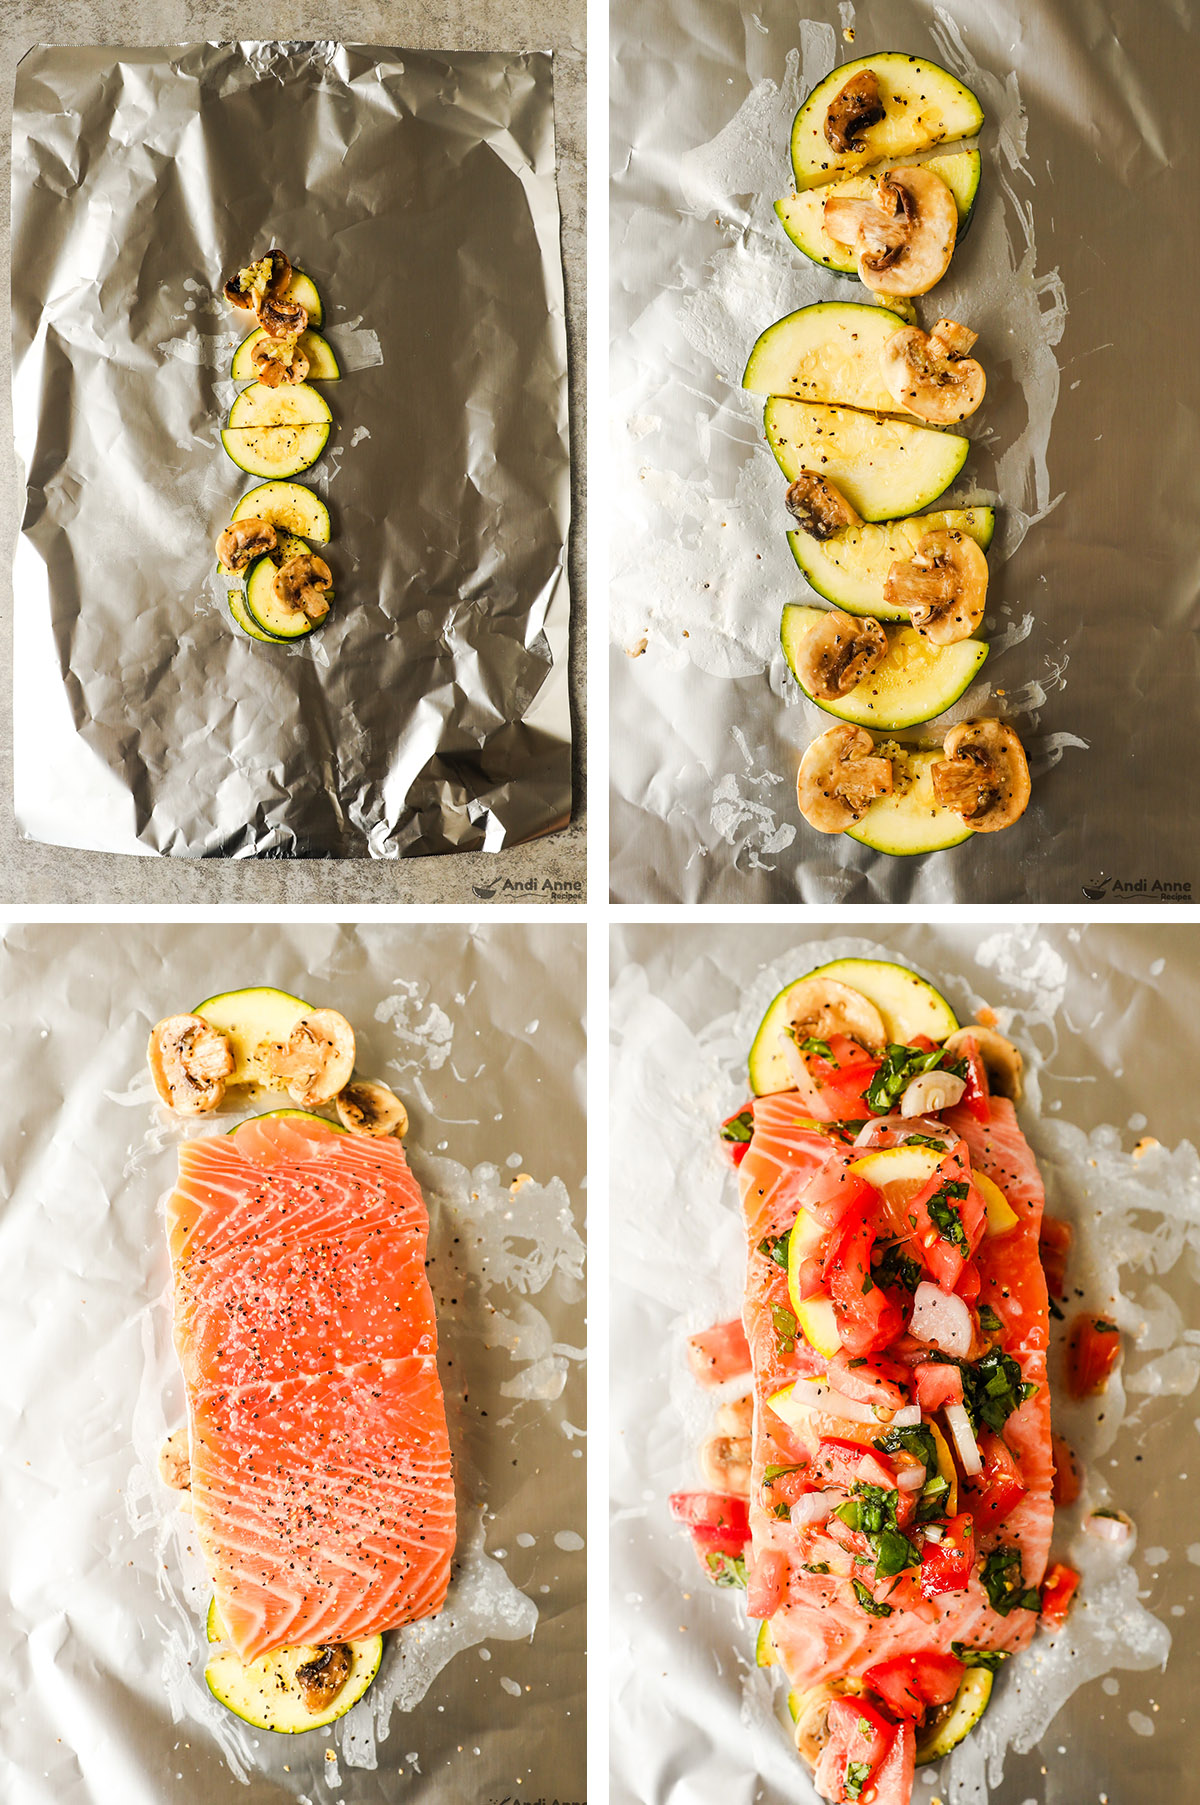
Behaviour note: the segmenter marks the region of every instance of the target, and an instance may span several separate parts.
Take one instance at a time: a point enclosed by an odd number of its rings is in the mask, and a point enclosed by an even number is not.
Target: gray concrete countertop
[[[585,0],[328,0],[317,11],[297,0],[250,5],[196,0],[74,0],[66,7],[43,0],[9,0],[0,14],[0,87],[5,113],[0,184],[5,197],[0,265],[3,321],[0,344],[0,515],[3,522],[4,633],[0,642],[0,903],[216,904],[570,902],[583,900],[585,875],[583,614],[585,338]],[[292,39],[336,38],[426,49],[555,50],[556,128],[570,367],[573,514],[569,565],[573,604],[571,684],[575,744],[574,767],[575,811],[570,827],[558,834],[494,855],[474,853],[391,861],[189,860],[123,857],[41,845],[19,835],[12,812],[12,618],[11,555],[24,500],[13,448],[10,384],[9,255],[10,132],[14,71],[20,57],[36,43],[166,43],[237,38]]]

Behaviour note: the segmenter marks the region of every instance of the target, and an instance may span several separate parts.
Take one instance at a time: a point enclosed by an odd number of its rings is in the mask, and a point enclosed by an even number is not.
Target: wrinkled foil
[[[164,1799],[252,1805],[420,1805],[449,1798],[579,1800],[584,1794],[585,1501],[582,1246],[584,1165],[584,935],[573,928],[228,925],[11,926],[0,944],[0,1010],[6,1025],[0,1159],[0,1320],[7,1378],[0,1406],[0,1682],[11,1705],[0,1720],[0,1790],[6,1805],[160,1805]],[[455,1474],[459,1537],[449,1599],[441,1614],[388,1637],[380,1675],[362,1701],[329,1730],[292,1737],[251,1730],[215,1704],[202,1683],[208,1586],[187,1519],[153,1472],[162,1436],[182,1418],[183,1386],[171,1343],[169,1272],[163,1211],[183,1137],[220,1131],[271,1104],[229,1096],[219,1115],[182,1122],[155,1105],[145,1068],[146,1035],[157,1017],[240,982],[273,984],[343,1010],[356,1028],[359,1069],[391,1084],[410,1111],[406,1150],[431,1211],[429,1255]],[[518,1171],[535,1181],[509,1194]]]
[[[899,958],[938,986],[963,1021],[985,1000],[1025,1053],[1027,1091],[1017,1113],[1046,1183],[1048,1209],[1075,1227],[1062,1323],[1051,1323],[1052,1420],[1083,1460],[1084,1492],[1077,1506],[1057,1512],[1052,1556],[1083,1570],[1081,1593],[1057,1638],[1042,1632],[1003,1672],[981,1724],[947,1762],[918,1771],[913,1805],[1157,1805],[1175,1792],[1195,1749],[1193,1678],[1200,1655],[1200,1551],[1194,1498],[1200,1467],[1200,1175],[1192,1076],[1200,1062],[1200,930],[1189,926],[938,926],[869,922],[855,933],[751,924],[692,927],[627,926],[613,929],[611,1451],[612,1805],[660,1805],[693,1797],[749,1805],[819,1805],[790,1741],[781,1682],[757,1665],[742,1594],[709,1586],[666,1504],[670,1492],[702,1487],[695,1456],[721,1394],[701,1392],[686,1367],[685,1336],[740,1311],[745,1255],[736,1181],[715,1137],[720,1122],[746,1100],[746,1053],[762,1012],[782,984],[835,957]],[[1071,1314],[1088,1307],[1113,1316],[1122,1330],[1123,1362],[1101,1398],[1074,1406],[1064,1397],[1062,1344]],[[1116,1556],[1081,1527],[1087,1510],[1123,1509],[1136,1526],[1130,1551]]]
[[[1194,656],[1195,564],[1188,476],[1200,451],[1200,393],[1168,360],[1131,356],[1118,319],[1157,316],[1147,282],[1189,293],[1197,272],[1194,241],[1175,224],[1191,207],[1196,121],[1187,78],[1200,72],[1200,22],[1192,9],[1141,7],[1128,0],[862,0],[663,1],[652,9],[617,0],[613,30],[612,360],[614,471],[611,693],[613,896],[624,902],[1192,901],[1200,880],[1193,837],[1172,771],[1184,769],[1200,713]],[[991,654],[959,709],[1009,716],[1029,748],[1034,798],[1022,823],[938,854],[897,859],[810,829],[797,812],[794,782],[802,749],[833,721],[801,697],[777,642],[782,605],[815,600],[787,550],[782,479],[761,434],[761,400],[740,393],[741,369],[758,332],[790,310],[817,300],[866,298],[860,283],[819,270],[786,240],[770,204],[792,190],[787,129],[799,94],[834,64],[893,48],[932,58],[978,89],[986,111],[979,201],[946,280],[918,308],[926,326],[944,304],[978,330],[989,395],[969,428],[974,450],[953,493],[996,498],[998,521],[987,614]]]
[[[19,826],[33,839],[106,851],[198,857],[395,857],[507,846],[565,825],[571,804],[565,551],[569,513],[565,318],[555,171],[552,60],[548,54],[432,53],[336,43],[35,48],[18,65],[14,107],[12,269],[14,418],[28,495],[15,557],[15,800]],[[221,449],[220,430],[234,395],[228,360],[251,319],[221,299],[224,278],[275,241],[316,281],[344,377],[319,386],[335,417],[323,458],[300,478],[330,503],[335,604],[319,632],[289,647],[253,642],[233,628],[212,548],[237,499],[254,484]]]

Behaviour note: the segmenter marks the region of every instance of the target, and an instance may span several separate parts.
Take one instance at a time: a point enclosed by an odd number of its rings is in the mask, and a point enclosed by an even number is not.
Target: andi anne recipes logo
[[[1121,901],[1137,898],[1175,903],[1189,903],[1193,900],[1191,882],[1142,877],[1136,880],[1124,880],[1101,873],[1099,877],[1082,886],[1084,897],[1090,901],[1112,900]]]
[[[506,899],[518,900],[538,896],[553,901],[570,902],[583,901],[584,880],[542,879],[516,880],[505,878],[492,884],[472,885],[473,894],[481,900]]]

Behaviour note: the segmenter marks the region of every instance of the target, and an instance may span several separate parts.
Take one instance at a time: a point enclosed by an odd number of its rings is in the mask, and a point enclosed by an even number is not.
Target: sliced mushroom
[[[930,772],[937,801],[957,811],[975,832],[995,832],[1012,824],[1024,813],[1031,791],[1028,765],[1019,737],[1006,723],[990,718],[962,722],[949,729],[944,740],[945,758],[934,763]]]
[[[277,572],[272,585],[275,597],[283,605],[304,613],[312,621],[320,621],[328,614],[329,604],[324,592],[332,586],[332,575],[325,561],[311,553],[302,553],[285,561]]]
[[[797,1751],[810,1767],[815,1767],[829,1738],[827,1718],[829,1705],[836,1699],[859,1689],[856,1682],[835,1680],[823,1682],[795,1695],[794,1704],[796,1714],[793,1726],[793,1738]]]
[[[888,1043],[887,1030],[878,1010],[861,992],[849,985],[824,977],[813,977],[793,988],[788,997],[789,1024],[796,1039],[802,1041],[810,1037],[827,1042],[832,1035],[846,1035],[871,1052],[881,1051]]]
[[[916,166],[887,170],[877,179],[875,201],[847,199],[833,195],[824,203],[823,224],[830,237],[856,251],[859,277],[873,292],[908,297],[927,293],[941,278],[950,264],[956,240],[958,220],[956,202],[947,184],[929,170]]]
[[[264,332],[269,338],[278,340],[293,338],[306,329],[308,322],[307,311],[301,303],[267,295],[260,302],[257,309],[257,318]]]
[[[875,798],[892,792],[892,768],[890,760],[877,756],[873,739],[865,729],[843,723],[825,732],[810,744],[801,761],[797,783],[798,806],[803,817],[818,831],[838,834],[855,823]]]
[[[276,549],[277,533],[273,524],[257,517],[248,517],[232,523],[222,533],[215,544],[219,561],[225,569],[236,572],[245,568],[259,557]]]
[[[796,654],[796,674],[803,687],[816,699],[832,701],[847,695],[882,663],[888,652],[887,635],[878,621],[870,617],[856,617],[834,609],[813,626],[801,642]]]
[[[267,1066],[272,1076],[283,1081],[292,1099],[303,1108],[312,1108],[332,1101],[349,1083],[353,1070],[355,1054],[355,1037],[350,1023],[338,1012],[323,1008],[303,1017],[294,1027],[287,1043],[273,1047],[267,1057]]]
[[[226,1036],[199,1016],[181,1014],[160,1020],[150,1035],[147,1060],[159,1098],[179,1114],[202,1114],[217,1108],[223,1098],[227,1080],[234,1068],[233,1054]]]
[[[860,152],[867,147],[862,133],[885,118],[885,108],[877,75],[871,69],[863,69],[844,84],[827,108],[823,127],[826,141],[837,153]]]
[[[172,1432],[163,1443],[158,1456],[158,1471],[163,1483],[173,1490],[190,1491],[190,1451],[188,1431],[185,1426]]]
[[[940,320],[928,335],[913,325],[896,332],[886,341],[881,354],[881,374],[890,393],[905,410],[932,424],[957,423],[975,413],[984,398],[987,377],[980,363],[967,355],[978,335],[951,320]]]
[[[408,1119],[405,1107],[389,1088],[378,1082],[356,1081],[346,1086],[335,1098],[337,1114],[343,1125],[352,1133],[372,1137],[381,1137],[393,1134],[403,1137],[407,1131]]]
[[[748,1498],[750,1494],[752,1443],[751,1438],[717,1434],[709,1437],[699,1446],[698,1459],[701,1475],[706,1485],[715,1491]]]
[[[278,247],[272,247],[261,262],[266,265],[267,275],[264,293],[266,297],[275,299],[283,297],[292,278],[293,268],[287,255]]]
[[[901,1096],[900,1113],[902,1117],[909,1118],[933,1113],[952,1106],[960,1101],[966,1089],[964,1080],[947,1071],[933,1071],[920,1074],[910,1080]]]
[[[751,1436],[753,1419],[753,1394],[749,1394],[730,1400],[718,1407],[714,1415],[714,1429],[726,1435],[743,1438]]]
[[[956,1057],[968,1039],[974,1040],[988,1077],[992,1092],[1016,1102],[1020,1101],[1023,1089],[1023,1058],[1018,1048],[995,1029],[979,1024],[959,1028],[946,1039],[943,1046]]]
[[[847,528],[862,525],[861,518],[832,482],[812,470],[802,469],[799,476],[789,486],[786,498],[787,508],[805,531],[821,543]]]
[[[251,351],[251,361],[259,381],[269,387],[300,383],[306,378],[310,366],[308,357],[295,341],[273,339],[265,335],[255,343]]]
[[[932,644],[945,645],[966,639],[978,628],[983,618],[988,584],[988,567],[985,553],[975,540],[959,530],[937,530],[922,537],[911,560],[893,562],[884,583],[884,600],[890,606],[901,607],[909,613],[914,628]]]
[[[348,1644],[322,1646],[314,1659],[297,1667],[295,1676],[305,1707],[315,1715],[326,1709],[344,1686],[352,1665],[352,1655]]]

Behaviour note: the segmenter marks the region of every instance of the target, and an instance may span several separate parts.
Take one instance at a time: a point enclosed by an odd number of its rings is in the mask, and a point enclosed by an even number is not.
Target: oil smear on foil
[[[1055,1388],[1054,1424],[1077,1452],[1085,1473],[1078,1504],[1056,1510],[1055,1555],[1079,1570],[1086,1609],[1074,1609],[1056,1637],[1039,1630],[1030,1648],[998,1677],[988,1712],[942,1770],[918,1776],[949,1805],[988,1805],[990,1790],[1002,1786],[1006,1752],[1034,1750],[1059,1710],[1081,1685],[1117,1671],[1161,1670],[1172,1647],[1169,1627],[1143,1605],[1132,1557],[1137,1541],[1114,1548],[1082,1530],[1087,1513],[1108,1506],[1137,1516],[1138,1499],[1112,1493],[1102,1456],[1140,1425],[1156,1399],[1192,1396],[1200,1382],[1200,1334],[1157,1280],[1177,1267],[1200,1279],[1200,1155],[1188,1141],[1171,1150],[1152,1141],[1126,1151],[1120,1129],[1105,1125],[1088,1134],[1043,1107],[1042,1074],[1053,1070],[1068,987],[1067,962],[1031,925],[992,934],[977,947],[978,989],[934,971],[923,973],[945,993],[962,1022],[986,1002],[1025,1055],[1025,1095],[1019,1115],[1047,1184],[1047,1208],[1074,1225],[1071,1284],[1118,1322],[1126,1356],[1101,1399],[1074,1405]],[[745,1052],[770,1000],[797,974],[842,957],[896,958],[887,947],[847,936],[804,945],[760,972],[748,986],[742,1007],[694,1032],[650,987],[641,967],[627,965],[615,986],[612,1005],[616,1060],[612,1111],[627,1127],[612,1170],[614,1199],[657,1197],[664,1208],[638,1211],[636,1264],[624,1261],[630,1281],[677,1312],[670,1387],[686,1459],[710,1427],[712,1401],[692,1381],[684,1353],[685,1336],[733,1314],[740,1307],[741,1227],[726,1163],[717,1149],[712,1127],[745,1100]],[[761,1776],[772,1772],[786,1735],[772,1673],[754,1664],[746,1625],[730,1620],[732,1646],[713,1646],[718,1670],[732,1657],[741,1674],[743,1723],[756,1740],[752,1755]],[[1051,1371],[1060,1370],[1064,1324],[1052,1324]],[[679,1262],[679,1223],[686,1218],[692,1255],[686,1267]],[[665,1497],[634,1514],[665,1522]],[[1001,984],[1020,1004],[1000,1007],[996,992]]]
[[[800,21],[798,47],[789,49],[781,82],[761,81],[715,138],[680,159],[680,209],[698,219],[716,218],[726,241],[700,268],[681,268],[670,293],[653,301],[627,337],[632,379],[618,398],[628,417],[617,433],[617,454],[624,462],[622,493],[634,497],[628,542],[636,547],[636,582],[614,584],[613,640],[628,650],[730,678],[757,674],[779,662],[778,603],[794,594],[798,580],[787,551],[778,471],[761,437],[761,399],[741,391],[741,373],[757,332],[786,313],[819,300],[869,300],[864,289],[809,262],[782,233],[773,203],[790,189],[787,149],[792,121],[804,97],[835,65],[838,39],[831,25]],[[1001,80],[973,60],[958,26],[939,8],[933,33],[940,59],[978,93],[985,110],[983,193],[970,226],[969,281],[955,264],[938,287],[937,312],[970,322],[981,331],[981,355],[1001,349],[1024,400],[1024,424],[1013,441],[1000,445],[984,431],[976,436],[995,487],[961,484],[941,505],[1000,504],[990,559],[994,568],[1011,557],[1032,526],[1055,508],[1046,459],[1060,378],[1055,351],[1066,325],[1067,303],[1059,272],[1039,270],[1023,105],[1014,73]],[[987,622],[991,646],[987,677],[976,682],[944,724],[979,711],[1004,681],[1000,658],[1029,631],[1028,597],[1002,602]],[[1066,658],[1054,647],[1026,697],[1000,697],[1001,712],[1036,716],[1048,692],[1065,685]],[[666,413],[696,421],[687,475],[655,456],[659,424]],[[796,733],[806,738],[829,722],[787,684]],[[688,379],[693,367],[717,372],[717,396],[703,396]],[[690,370],[671,377],[670,337],[685,340]]]
[[[480,1429],[481,1404],[494,1403],[481,1434],[512,1436],[521,1411],[545,1409],[563,1393],[571,1363],[584,1361],[586,1350],[554,1341],[549,1322],[532,1300],[552,1283],[567,1302],[582,1298],[584,1251],[565,1184],[556,1176],[539,1183],[523,1171],[515,1178],[490,1163],[474,1168],[409,1149],[430,1214],[429,1276],[435,1291],[442,1361],[473,1361],[476,1383],[465,1390],[450,1375],[444,1387],[456,1478],[457,1541],[447,1602],[438,1616],[387,1634],[380,1674],[369,1691],[335,1727],[347,1768],[376,1769],[394,1710],[411,1711],[454,1655],[486,1642],[530,1639],[536,1630],[538,1607],[509,1578],[500,1559],[486,1551],[487,1485],[469,1454],[469,1441]],[[162,1443],[184,1418],[184,1389],[172,1338],[170,1286],[167,1282],[158,1300],[139,1317],[143,1369],[131,1427],[137,1461],[125,1489],[127,1517],[134,1532],[153,1538],[163,1691],[174,1721],[196,1721],[212,1734],[232,1774],[243,1783],[263,1767],[261,1738],[215,1701],[203,1681],[205,1620],[213,1589],[194,1537],[187,1496],[167,1491],[156,1470]],[[421,1077],[451,1060],[455,1026],[422,982],[400,978],[375,1012],[399,1042],[397,1054],[384,1062],[398,1089],[419,1096],[433,1131],[456,1120],[434,1108]],[[157,1105],[150,1075],[144,1071],[108,1100],[151,1120],[130,1148],[124,1175],[161,1181],[174,1175],[163,1157],[183,1141],[227,1126],[272,1101],[259,1097],[251,1112],[229,1109],[184,1121]],[[403,1755],[403,1766],[419,1771],[419,1750]],[[304,1764],[293,1761],[290,1777],[299,1786]],[[569,1439],[579,1432],[564,1421],[560,1426]]]

